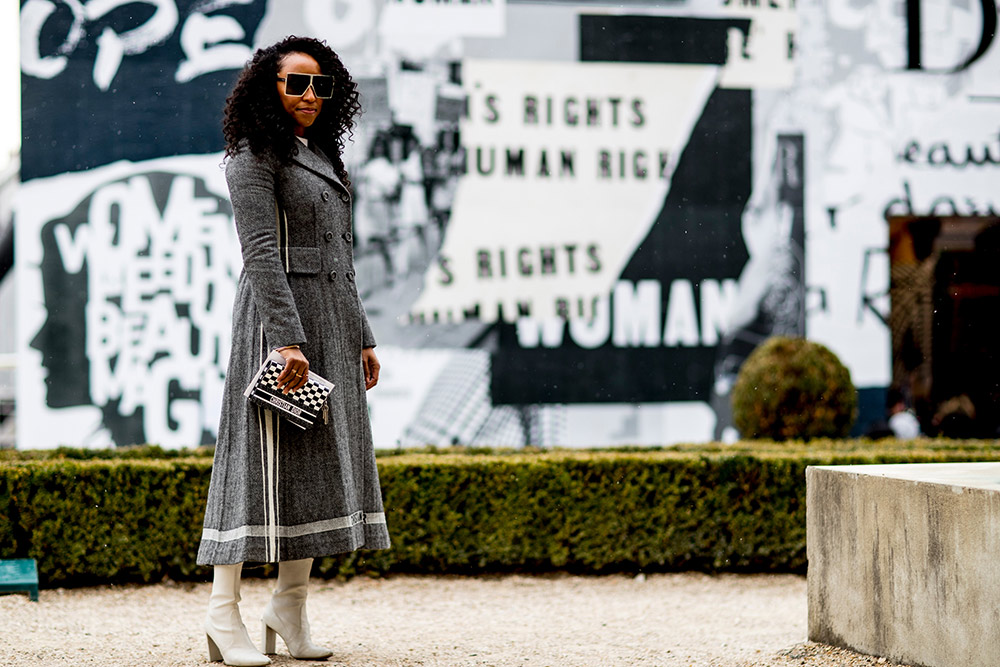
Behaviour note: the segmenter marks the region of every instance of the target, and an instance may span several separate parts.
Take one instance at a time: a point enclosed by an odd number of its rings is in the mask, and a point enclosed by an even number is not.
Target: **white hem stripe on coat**
[[[218,542],[227,542],[248,537],[255,537],[268,538],[269,543],[272,534],[279,538],[295,538],[325,532],[350,528],[364,524],[386,524],[384,512],[374,513],[364,513],[360,511],[348,516],[291,526],[247,525],[224,531],[213,529],[203,529],[202,539]]]

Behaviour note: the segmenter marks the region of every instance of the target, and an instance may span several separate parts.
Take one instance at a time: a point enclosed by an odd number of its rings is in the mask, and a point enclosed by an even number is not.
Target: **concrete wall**
[[[932,667],[1000,665],[1000,463],[809,467],[807,471],[807,524],[809,639],[911,664]]]

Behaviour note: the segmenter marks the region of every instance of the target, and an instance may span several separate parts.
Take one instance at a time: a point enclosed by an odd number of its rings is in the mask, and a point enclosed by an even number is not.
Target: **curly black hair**
[[[277,43],[257,51],[243,70],[226,102],[223,125],[226,157],[236,154],[239,143],[245,138],[253,155],[261,157],[271,154],[283,161],[290,159],[296,142],[294,134],[296,122],[284,109],[277,93],[275,81],[284,56],[293,53],[302,53],[315,58],[323,73],[334,76],[335,84],[332,98],[324,100],[322,110],[305,135],[333,160],[336,174],[346,186],[351,187],[342,156],[345,140],[350,137],[361,109],[357,86],[337,54],[324,41],[307,37],[289,36]]]

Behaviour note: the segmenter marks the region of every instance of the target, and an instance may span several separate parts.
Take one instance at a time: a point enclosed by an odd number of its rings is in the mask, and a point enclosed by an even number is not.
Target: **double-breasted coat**
[[[355,284],[351,222],[351,196],[324,155],[297,142],[290,160],[282,162],[271,156],[257,157],[244,146],[226,162],[226,175],[244,263],[234,303],[231,354],[225,386],[218,439],[197,563],[205,565],[293,560],[355,550],[389,548],[366,400],[361,351],[376,344]],[[304,431],[247,401],[242,393],[270,350],[298,343],[313,371],[334,383],[327,419]]]

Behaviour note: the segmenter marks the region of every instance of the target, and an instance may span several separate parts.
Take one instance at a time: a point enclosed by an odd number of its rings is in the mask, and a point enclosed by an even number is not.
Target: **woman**
[[[235,298],[232,347],[198,564],[214,565],[214,582],[205,626],[211,659],[234,665],[264,665],[270,662],[250,641],[238,610],[242,562],[278,562],[277,587],[263,614],[265,652],[273,653],[277,633],[295,658],[324,659],[332,652],[311,643],[304,605],[313,557],[361,549],[389,548],[365,395],[378,382],[379,364],[373,349],[375,342],[353,280],[350,183],[342,158],[343,143],[360,109],[357,88],[335,52],[316,39],[291,37],[256,52],[237,82],[225,109],[226,175],[244,263]],[[287,362],[277,384],[285,393],[300,389],[312,371],[336,384],[329,398],[328,418],[304,431],[247,402],[242,393],[269,351],[277,349]]]

